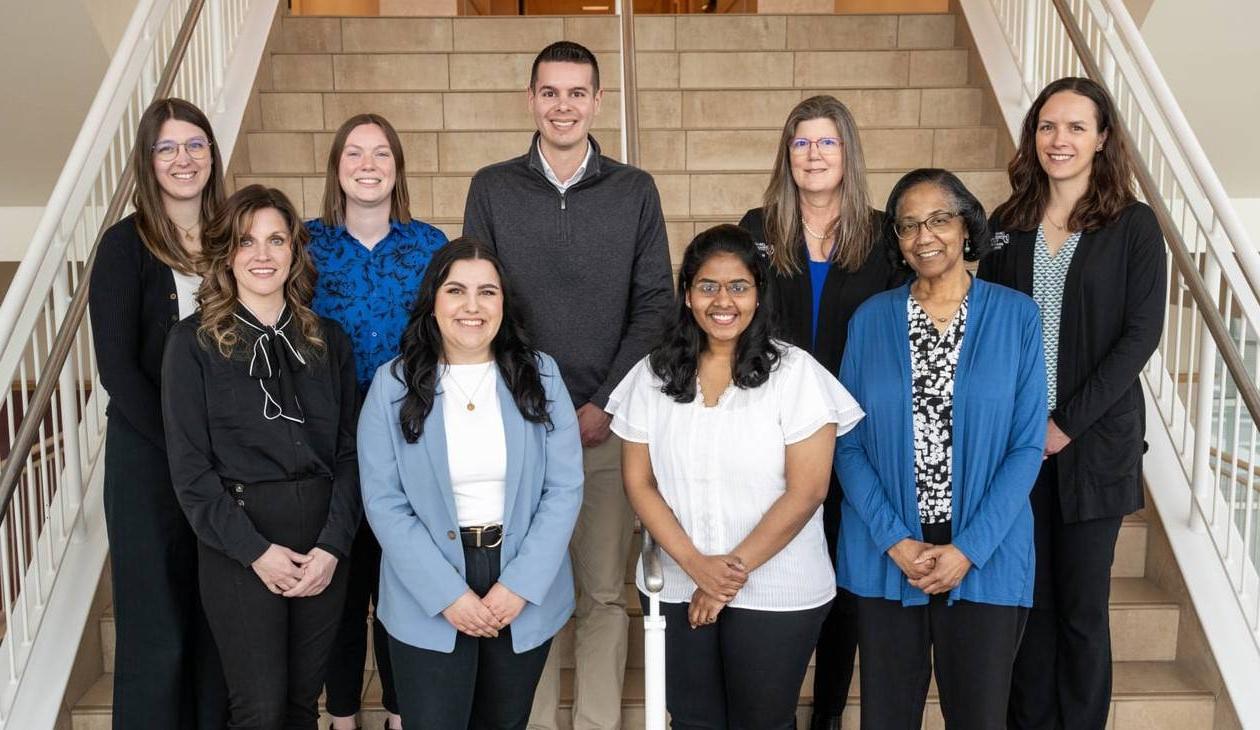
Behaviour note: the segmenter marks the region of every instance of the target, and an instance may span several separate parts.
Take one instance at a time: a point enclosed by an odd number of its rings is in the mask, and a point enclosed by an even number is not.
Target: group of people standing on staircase
[[[157,100],[141,117],[133,154],[135,212],[105,232],[91,275],[91,318],[101,378],[110,397],[104,485],[117,635],[114,728],[315,730],[322,691],[333,730],[359,727],[369,615],[387,729],[558,728],[564,657],[551,642],[573,617],[572,728],[620,728],[628,636],[625,576],[636,516],[662,547],[668,705],[673,728],[792,729],[811,653],[815,659],[811,728],[840,728],[860,647],[860,725],[867,730],[918,729],[934,671],[947,728],[1104,728],[1110,703],[1109,570],[1123,516],[1141,507],[1144,409],[1138,375],[1162,331],[1166,269],[1163,239],[1151,210],[1135,199],[1124,135],[1107,91],[1085,78],[1054,81],[1030,107],[1010,171],[1011,197],[990,215],[954,173],[915,169],[896,184],[881,212],[870,200],[857,122],[833,96],[805,98],[787,116],[762,204],[739,221],[698,232],[673,275],[661,201],[651,175],[603,155],[589,131],[604,98],[597,60],[584,46],[562,40],[537,54],[525,96],[538,131],[526,152],[474,175],[458,240],[411,216],[403,142],[382,115],[356,114],[333,135],[320,217],[304,222],[282,191],[251,184],[227,196],[221,155],[206,115],[182,99]]]

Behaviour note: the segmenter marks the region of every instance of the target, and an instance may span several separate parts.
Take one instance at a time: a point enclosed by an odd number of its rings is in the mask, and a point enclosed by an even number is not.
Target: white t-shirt
[[[611,395],[606,410],[613,415],[612,430],[625,440],[648,444],[652,467],[661,495],[699,551],[707,555],[730,553],[755,527],[776,500],[786,491],[785,468],[786,446],[804,440],[826,424],[837,424],[839,435],[849,431],[865,414],[841,384],[804,350],[779,342],[784,355],[766,383],[751,390],[730,385],[713,408],[705,407],[699,393],[693,403],[679,403],[660,392],[662,381],[654,375],[646,358],[635,365]],[[802,610],[822,605],[834,596],[836,580],[824,537],[821,506],[787,546],[754,571],[729,605],[740,608],[779,611]],[[660,554],[665,578],[661,600],[676,603],[689,602],[697,586],[663,549]],[[644,588],[641,559],[635,574],[640,591]]]
[[[197,308],[196,295],[202,282],[202,277],[194,274],[185,274],[173,269],[172,270],[176,290],[179,319],[183,319],[191,315]]]
[[[506,453],[505,436],[498,394],[498,369],[494,362],[472,364],[441,366],[440,387],[443,399],[443,414],[447,446],[448,463],[458,522],[461,527],[502,524],[505,495]],[[466,408],[471,398],[474,410]]]

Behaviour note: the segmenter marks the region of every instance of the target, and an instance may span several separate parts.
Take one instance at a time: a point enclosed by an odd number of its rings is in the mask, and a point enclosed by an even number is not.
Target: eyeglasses
[[[821,137],[813,140],[801,137],[790,139],[788,144],[789,152],[793,155],[802,156],[808,154],[811,147],[816,146],[820,154],[828,156],[839,155],[843,145],[843,141],[836,137]]]
[[[185,150],[190,158],[196,160],[203,160],[209,156],[211,143],[204,138],[196,137],[181,143],[169,140],[162,140],[153,145],[152,152],[159,161],[168,162],[175,160],[181,147]]]
[[[724,284],[712,281],[705,281],[695,284],[694,287],[698,292],[705,296],[712,297],[717,296],[724,288],[731,297],[736,298],[745,296],[753,292],[756,288],[756,284],[741,280],[737,280]]]
[[[903,219],[895,221],[893,225],[895,232],[899,239],[910,239],[917,236],[921,226],[926,228],[930,233],[937,234],[945,233],[953,219],[960,215],[956,213],[938,212],[921,221],[917,221],[910,219]]]

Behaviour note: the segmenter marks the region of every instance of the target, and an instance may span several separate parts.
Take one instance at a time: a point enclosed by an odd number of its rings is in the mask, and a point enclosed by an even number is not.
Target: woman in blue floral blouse
[[[320,315],[336,320],[351,337],[360,391],[365,394],[378,367],[396,356],[414,296],[433,253],[448,241],[436,227],[411,218],[405,174],[404,154],[398,134],[387,120],[376,114],[359,114],[348,119],[335,134],[328,156],[322,216],[307,223],[311,236],[310,251],[319,273],[312,308]],[[352,730],[357,727],[366,645],[365,623],[369,600],[375,605],[381,554],[379,546],[366,521],[360,526],[351,555],[350,582],[342,623],[326,677],[327,706],[334,730]],[[374,622],[374,648],[383,690],[383,703],[389,714],[386,728],[402,728],[388,653],[388,637],[379,622]]]

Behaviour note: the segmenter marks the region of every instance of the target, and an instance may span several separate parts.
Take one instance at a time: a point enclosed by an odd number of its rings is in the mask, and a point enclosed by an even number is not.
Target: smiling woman
[[[411,217],[404,148],[392,124],[380,114],[368,113],[347,118],[335,134],[327,157],[322,217],[306,223],[311,235],[310,251],[319,274],[312,303],[313,311],[337,321],[349,335],[354,347],[359,389],[365,394],[378,367],[396,356],[408,312],[432,254],[446,242],[446,236],[435,227]],[[350,730],[359,726],[356,716],[360,709],[367,642],[364,626],[371,605],[376,605],[380,563],[380,547],[365,521],[356,535],[346,607],[326,678],[327,706],[334,730]],[[372,621],[375,660],[382,679],[382,702],[389,716],[389,727],[401,728],[386,634],[379,621]]]
[[[840,384],[805,351],[769,337],[768,264],[746,231],[726,224],[701,232],[686,249],[678,279],[678,306],[664,342],[630,370],[608,399],[613,431],[623,438],[623,477],[627,496],[642,522],[664,549],[667,705],[676,730],[733,726],[782,730],[795,727],[795,709],[808,661],[835,593],[834,572],[827,555],[820,507],[828,489],[835,439],[862,418],[862,411]]]
[[[162,354],[170,327],[196,309],[195,293],[200,282],[194,262],[202,247],[203,227],[223,204],[223,170],[211,124],[198,108],[178,98],[154,101],[139,122],[131,163],[137,174],[132,213],[104,233],[91,274],[90,301],[93,338],[103,383],[110,396],[104,484],[104,505],[110,544],[117,654],[114,684],[114,728],[178,727],[182,718],[198,717],[204,727],[220,727],[225,723],[226,696],[217,655],[196,592],[197,558],[196,539],[180,509],[170,483],[160,399]]]
[[[463,237],[438,250],[426,272],[403,336],[400,357],[378,369],[360,418],[361,467],[365,512],[383,547],[380,620],[387,628],[402,717],[409,730],[485,727],[524,729],[553,637],[574,611],[574,591],[568,544],[582,500],[582,456],[576,416],[554,360],[529,346],[518,307],[496,255],[485,244]]]
[[[317,317],[308,307],[315,273],[306,249],[307,236],[295,209],[280,191],[255,185],[243,188],[228,199],[207,230],[203,255],[205,278],[200,291],[201,310],[172,328],[163,364],[162,402],[171,475],[176,495],[198,538],[201,595],[222,660],[230,697],[230,726],[266,729],[316,727],[324,670],[339,622],[346,589],[347,561],[360,511],[354,432],[358,398],[350,343],[337,323]]]

